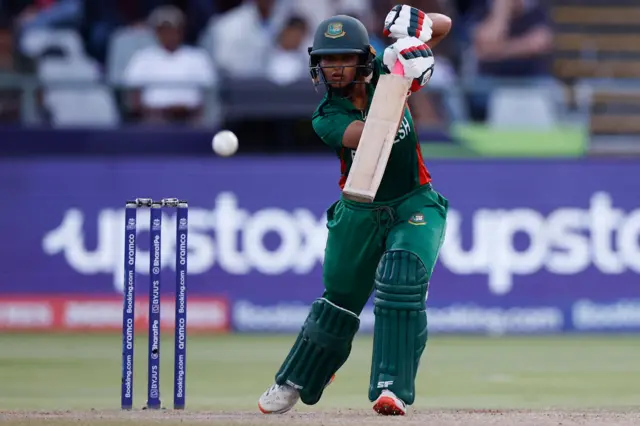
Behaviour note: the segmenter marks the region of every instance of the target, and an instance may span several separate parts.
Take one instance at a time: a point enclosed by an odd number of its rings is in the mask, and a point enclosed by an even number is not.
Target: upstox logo
[[[176,241],[176,216],[163,213],[161,224],[163,237],[157,248],[130,250],[137,256],[136,271],[141,274],[149,274],[150,255],[158,267],[175,269],[174,259],[176,246],[182,255],[188,247],[188,266],[189,274],[197,275],[207,273],[216,266],[229,275],[244,275],[252,273],[275,275],[291,272],[301,275],[307,274],[322,264],[327,233],[325,213],[318,215],[305,208],[286,209],[274,207],[264,207],[254,211],[245,209],[236,195],[230,192],[224,192],[215,197],[213,208],[191,207],[189,213],[189,231],[188,240]],[[60,224],[42,237],[42,248],[45,254],[52,256],[63,254],[63,259],[75,271],[84,275],[109,274],[113,276],[115,290],[124,291],[124,266],[122,260],[124,209],[102,209],[96,217],[89,217],[81,210],[73,208],[63,212]],[[138,221],[138,232],[149,232],[149,220],[143,216]],[[276,235],[281,241],[276,248],[268,247],[266,240],[267,235]],[[97,234],[97,244],[91,248],[85,243],[87,234]],[[88,229],[89,223],[97,223],[97,230]]]
[[[478,208],[462,213],[454,209],[449,210],[446,236],[439,259],[443,267],[457,275],[484,275],[490,292],[497,295],[509,294],[521,277],[542,273],[571,276],[589,271],[606,275],[615,275],[630,271],[640,273],[640,207],[626,211],[615,206],[613,197],[607,192],[595,192],[581,205],[561,206],[544,212],[525,206],[514,208]],[[204,274],[216,267],[227,275],[244,275],[254,273],[273,276],[292,272],[301,276],[309,275],[322,264],[327,236],[326,216],[302,207],[287,209],[276,207],[263,207],[250,211],[242,206],[242,201],[232,191],[218,194],[211,208],[193,207],[190,211],[188,247],[190,275]],[[124,209],[104,209],[95,217],[87,217],[83,211],[73,208],[61,213],[61,224],[43,235],[42,248],[45,254],[51,256],[62,254],[60,260],[82,275],[111,274],[117,291],[125,290],[124,265],[122,261]],[[163,216],[162,258],[159,263],[164,268],[174,268],[175,246],[183,250],[187,241],[176,241],[176,216]],[[149,249],[133,251],[130,246],[131,253],[137,253],[136,271],[142,274],[149,274]],[[276,234],[281,243],[275,248],[268,247],[264,241],[267,234]],[[149,231],[149,221],[140,217],[139,232]],[[96,235],[96,244],[87,244],[87,235]],[[96,229],[89,229],[90,224],[96,224]]]
[[[587,208],[560,207],[544,215],[539,211],[525,207],[510,209],[477,209],[471,217],[464,217],[454,209],[449,211],[446,237],[440,257],[442,264],[453,273],[461,275],[487,274],[489,288],[493,294],[508,294],[516,283],[516,277],[530,275],[543,271],[558,275],[572,275],[581,273],[593,267],[600,272],[609,275],[620,274],[629,270],[640,274],[640,208],[627,212],[614,207],[611,195],[606,192],[597,192],[592,195]],[[470,241],[463,241],[463,221],[468,221],[471,232]],[[526,244],[516,244],[516,241],[526,241]]]

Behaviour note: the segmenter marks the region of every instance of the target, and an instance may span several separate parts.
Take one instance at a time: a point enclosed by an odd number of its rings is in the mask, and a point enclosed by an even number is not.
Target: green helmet
[[[315,33],[313,44],[308,50],[310,57],[309,65],[311,75],[316,84],[321,73],[319,65],[320,60],[323,55],[355,54],[360,55],[361,59],[358,69],[360,75],[369,76],[372,71],[372,62],[376,54],[370,44],[368,32],[364,24],[357,19],[346,15],[337,15],[323,21],[318,27]]]

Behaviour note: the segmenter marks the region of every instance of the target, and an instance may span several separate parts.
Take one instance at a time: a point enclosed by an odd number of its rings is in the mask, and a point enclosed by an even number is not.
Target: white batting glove
[[[411,92],[417,92],[428,83],[432,75],[435,64],[434,56],[429,47],[416,37],[407,37],[398,40],[393,44],[385,49],[383,56],[383,64],[391,71],[398,60],[404,68],[404,73],[405,77],[414,79],[411,88]]]
[[[405,5],[395,5],[385,19],[384,34],[389,37],[399,39],[407,37],[416,37],[425,44],[432,39],[432,29],[433,23],[427,14],[416,8]]]

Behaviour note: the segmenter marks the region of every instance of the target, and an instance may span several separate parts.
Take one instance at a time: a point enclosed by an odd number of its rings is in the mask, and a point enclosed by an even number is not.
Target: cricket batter
[[[423,162],[410,111],[406,107],[376,199],[369,204],[355,202],[342,198],[328,208],[328,239],[326,243],[323,276],[325,291],[312,305],[296,341],[275,376],[275,383],[260,397],[258,405],[263,413],[286,413],[300,400],[309,406],[317,403],[336,372],[348,359],[354,337],[359,328],[359,315],[373,291],[375,321],[373,351],[368,395],[375,411],[383,415],[405,415],[415,398],[415,379],[421,357],[427,341],[427,319],[425,306],[429,283],[444,237],[448,201],[432,188],[430,175]],[[316,31],[313,46],[309,50],[311,76],[315,83],[326,85],[327,93],[314,114],[312,122],[315,132],[339,156],[341,172],[340,185],[344,185],[357,148],[379,76],[390,71],[398,60],[404,66],[405,76],[413,79],[411,93],[420,90],[430,79],[434,66],[434,59],[430,49],[448,34],[452,20],[440,14],[426,14],[410,6],[398,5],[393,8],[385,20],[385,34],[398,40],[377,57],[369,42],[369,36],[363,24],[352,17],[341,15],[325,20]]]

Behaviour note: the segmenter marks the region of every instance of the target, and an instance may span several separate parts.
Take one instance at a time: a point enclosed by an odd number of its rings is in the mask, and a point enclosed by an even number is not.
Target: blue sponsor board
[[[325,209],[338,197],[339,163],[333,158],[291,157],[257,158],[145,159],[134,158],[20,159],[0,162],[0,184],[3,206],[0,210],[0,227],[6,243],[0,246],[0,295],[62,294],[103,295],[124,292],[124,201],[137,197],[176,197],[189,200],[189,294],[204,296],[223,295],[231,302],[234,328],[240,331],[296,331],[309,303],[322,292],[321,269],[326,231]],[[432,332],[527,333],[578,331],[640,331],[640,161],[611,160],[489,161],[427,161],[437,190],[449,199],[451,207],[446,239],[431,285],[428,302]],[[162,222],[161,276],[166,284],[175,282],[176,213],[164,212]],[[149,289],[149,214],[143,211],[138,214],[137,263],[141,295]],[[163,291],[172,292],[174,285],[165,285]]]

